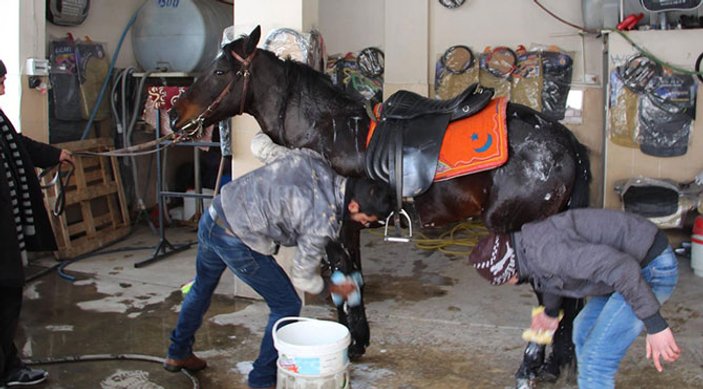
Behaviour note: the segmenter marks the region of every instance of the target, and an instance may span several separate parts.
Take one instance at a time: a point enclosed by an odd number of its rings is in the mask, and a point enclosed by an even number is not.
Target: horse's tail
[[[569,130],[567,130],[570,142],[573,149],[576,163],[576,170],[575,181],[567,207],[570,208],[583,208],[589,206],[590,194],[590,185],[592,178],[590,166],[590,161],[587,147],[579,141],[573,133]]]

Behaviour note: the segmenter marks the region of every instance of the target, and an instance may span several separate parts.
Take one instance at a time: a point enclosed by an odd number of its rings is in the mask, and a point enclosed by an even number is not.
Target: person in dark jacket
[[[619,365],[627,350],[644,328],[647,332],[646,341],[646,358],[652,358],[657,371],[663,371],[660,358],[671,363],[679,358],[680,350],[667,323],[660,313],[660,305],[671,297],[678,278],[678,266],[676,257],[665,236],[653,223],[639,216],[625,212],[601,209],[574,209],[550,217],[541,221],[525,224],[520,231],[510,234],[491,234],[479,241],[470,255],[470,261],[481,275],[495,285],[521,283],[530,280],[536,290],[544,294],[544,311],[533,316],[531,330],[538,332],[554,332],[557,328],[561,296],[576,298],[591,297],[574,322],[573,340],[576,348],[579,388],[613,388]]]
[[[391,193],[387,185],[380,185],[368,179],[348,178],[336,174],[328,162],[312,150],[299,149],[286,151],[266,165],[227,184],[200,221],[198,232],[198,251],[196,259],[196,277],[183,302],[176,327],[173,331],[164,369],[174,372],[183,369],[197,371],[206,367],[206,361],[193,354],[194,336],[200,325],[222,273],[228,268],[239,278],[263,297],[270,309],[258,356],[248,377],[248,383],[250,388],[274,388],[276,381],[278,355],[273,345],[272,328],[277,319],[289,316],[300,316],[301,302],[294,287],[311,294],[320,294],[324,288],[324,282],[319,274],[320,262],[325,256],[327,243],[338,240],[343,221],[354,221],[365,225],[386,217],[391,212]],[[290,278],[272,257],[279,245],[296,248]],[[359,282],[348,276],[343,282],[329,284],[329,291],[351,301],[351,295],[356,292]]]
[[[32,385],[44,381],[47,375],[46,371],[39,369],[33,369],[21,363],[14,340],[20,314],[24,281],[24,265],[26,264],[28,251],[47,251],[56,250],[56,243],[44,204],[39,182],[35,173],[35,167],[46,168],[56,165],[61,161],[73,161],[69,151],[56,148],[33,140],[18,133],[3,111],[0,108],[0,152],[2,159],[0,166],[0,243],[0,322],[0,386]],[[7,71],[4,63],[0,60],[0,96],[5,94],[5,83]]]

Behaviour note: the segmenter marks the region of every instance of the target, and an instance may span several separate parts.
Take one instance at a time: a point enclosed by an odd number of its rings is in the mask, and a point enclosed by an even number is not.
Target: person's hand
[[[340,284],[330,284],[329,289],[330,293],[333,293],[341,296],[345,301],[349,295],[357,290],[355,283],[351,281],[347,281],[349,282],[344,282]]]
[[[549,331],[553,333],[557,330],[559,323],[559,318],[552,318],[542,311],[532,317],[532,320],[530,329],[537,332],[542,331]]]
[[[74,163],[73,155],[72,154],[69,150],[65,149],[62,149],[59,157],[59,161],[62,162],[68,162],[72,164]]]
[[[666,362],[675,362],[680,356],[680,350],[675,340],[672,332],[670,328],[667,328],[655,334],[648,334],[646,337],[646,359],[653,359],[655,367],[659,372],[664,371],[660,361],[661,356]]]

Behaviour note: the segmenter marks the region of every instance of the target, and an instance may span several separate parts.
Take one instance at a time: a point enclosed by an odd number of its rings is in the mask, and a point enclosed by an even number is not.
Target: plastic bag
[[[494,98],[504,96],[509,98],[511,94],[511,83],[510,76],[518,59],[512,51],[505,47],[499,47],[495,49],[488,47],[479,55],[479,82],[481,86],[494,89]],[[512,56],[509,54],[512,52]]]
[[[83,116],[81,112],[81,97],[80,86],[78,78],[78,70],[75,52],[75,41],[70,34],[65,38],[51,41],[49,45],[51,67],[49,74],[49,79],[52,87],[50,92],[53,103],[53,107],[52,116],[59,120],[72,121],[82,120]]]
[[[564,118],[566,109],[566,102],[570,88],[573,68],[573,61],[570,55],[563,52],[546,50],[542,52],[543,85],[542,88],[542,112],[548,117],[556,120],[560,120]]]
[[[104,49],[104,44],[87,39],[76,42],[75,50],[77,65],[77,73],[80,87],[81,105],[81,114],[83,119],[89,119],[99,96],[103,84],[108,74],[109,66],[109,59]],[[110,117],[109,98],[105,92],[93,120],[99,121]]]
[[[541,54],[539,51],[527,51],[523,48],[517,49],[517,66],[512,76],[511,101],[523,105],[527,106],[537,111],[542,111],[542,100],[543,78]]]
[[[690,135],[693,125],[693,116],[695,112],[696,84],[692,76],[680,74],[670,74],[656,77],[652,88],[641,96],[638,112],[638,117],[640,125],[640,133],[638,139],[641,151],[646,154],[661,157],[670,157],[683,155],[687,152]]]
[[[637,140],[637,129],[638,115],[637,111],[639,100],[639,95],[625,86],[620,75],[620,70],[616,68],[610,74],[608,110],[608,137],[612,142],[622,146],[634,148],[638,147]]]
[[[435,69],[435,98],[445,100],[455,97],[465,90],[469,86],[479,82],[479,73],[478,64],[471,49],[466,46],[460,45],[449,47],[438,60]]]
[[[291,59],[308,65],[318,71],[323,71],[325,67],[324,59],[325,61],[324,45],[321,34],[316,31],[305,33],[288,28],[281,28],[270,31],[264,41],[263,48],[276,54],[279,58],[286,59]]]

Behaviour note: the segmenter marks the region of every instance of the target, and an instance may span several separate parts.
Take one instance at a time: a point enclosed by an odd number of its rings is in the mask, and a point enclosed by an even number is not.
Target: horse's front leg
[[[359,299],[352,304],[348,301],[344,301],[337,305],[338,321],[349,329],[351,336],[351,343],[348,350],[349,358],[353,360],[360,358],[365,352],[370,340],[370,331],[365,312],[363,297],[363,278],[359,286]],[[347,276],[357,272],[361,276],[360,247],[360,229],[356,226],[345,223],[340,234],[340,242],[330,242],[327,247],[327,254],[332,273],[338,271]]]

